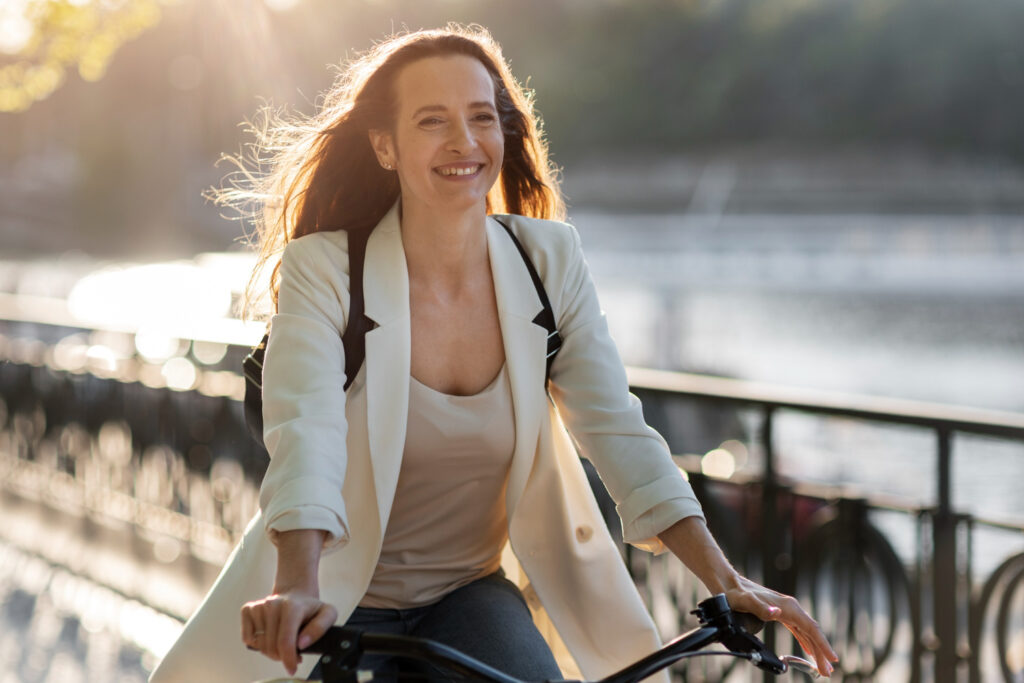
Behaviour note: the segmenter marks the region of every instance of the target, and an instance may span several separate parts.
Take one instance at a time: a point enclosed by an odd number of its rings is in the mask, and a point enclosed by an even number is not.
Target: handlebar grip
[[[733,611],[732,615],[735,623],[751,634],[757,634],[764,628],[765,622],[755,615],[750,613]]]
[[[331,626],[319,639],[299,651],[301,652],[315,654],[323,654],[345,650],[349,649],[351,643],[358,642],[361,635],[361,631],[354,629],[337,626]]]

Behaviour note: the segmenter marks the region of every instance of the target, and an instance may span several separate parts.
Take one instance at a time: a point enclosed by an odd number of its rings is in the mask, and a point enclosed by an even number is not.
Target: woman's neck
[[[423,210],[418,207],[402,205],[401,222],[402,239],[411,280],[450,290],[458,290],[465,283],[471,280],[470,276],[487,263],[487,242],[485,229],[486,207],[482,204],[469,210],[444,213]]]

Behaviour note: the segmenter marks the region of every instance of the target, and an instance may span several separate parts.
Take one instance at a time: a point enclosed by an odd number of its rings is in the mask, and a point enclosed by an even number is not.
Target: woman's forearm
[[[319,596],[318,569],[322,546],[326,532],[318,529],[301,529],[279,532],[275,541],[278,558],[274,588],[274,592],[279,594],[296,590]]]
[[[794,598],[759,585],[743,577],[731,566],[700,517],[688,517],[678,522],[657,536],[705,585],[714,594],[725,593],[733,609],[755,615],[765,621],[779,621],[787,627],[807,653],[815,658],[819,674],[829,677],[838,658],[818,624],[808,615]]]
[[[681,520],[658,535],[659,539],[690,569],[713,594],[721,593],[739,586],[741,576],[731,565],[707,528],[704,520],[699,517],[688,517]]]

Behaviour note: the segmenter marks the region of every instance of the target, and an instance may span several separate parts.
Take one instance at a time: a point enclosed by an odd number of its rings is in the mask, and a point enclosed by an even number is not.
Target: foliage
[[[13,60],[0,61],[0,112],[25,111],[33,102],[46,98],[62,84],[67,66],[76,66],[79,74],[86,81],[97,81],[103,76],[114,54],[121,45],[157,24],[160,18],[160,0],[101,1],[97,0],[27,0],[5,9],[25,37],[20,47],[15,42],[6,47],[13,48]]]
[[[726,0],[689,5],[656,0],[626,3],[600,3],[601,11],[582,12],[559,24],[561,41],[547,50],[531,48],[529,55],[542,106],[556,143],[577,151],[596,146],[624,149],[677,150],[768,140],[818,146],[825,144],[903,145],[1024,159],[1024,45],[1018,28],[1024,25],[1024,5],[1017,0],[831,0]]]

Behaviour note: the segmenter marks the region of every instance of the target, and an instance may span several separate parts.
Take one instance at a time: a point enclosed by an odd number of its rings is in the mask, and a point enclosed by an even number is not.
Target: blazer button
[[[592,538],[593,534],[593,530],[590,526],[586,525],[582,525],[576,528],[576,537],[579,542],[583,543],[588,541]]]

